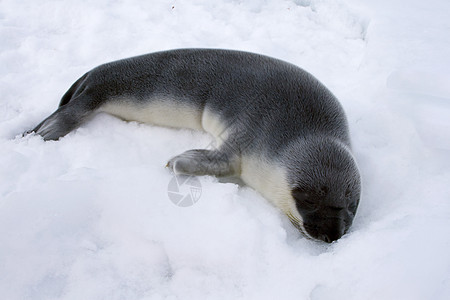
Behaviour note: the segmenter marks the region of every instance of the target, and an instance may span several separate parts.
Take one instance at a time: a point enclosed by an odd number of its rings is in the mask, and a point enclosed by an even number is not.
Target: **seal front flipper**
[[[218,150],[194,149],[196,150],[189,150],[169,160],[166,166],[173,170],[175,174],[191,175],[198,176],[209,175],[219,177],[234,176],[240,174],[240,165],[237,157],[228,154],[224,151]]]

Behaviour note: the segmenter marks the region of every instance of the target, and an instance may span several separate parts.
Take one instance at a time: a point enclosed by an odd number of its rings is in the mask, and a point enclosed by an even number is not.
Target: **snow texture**
[[[450,299],[450,34],[450,1],[350,0],[210,0],[34,1],[1,0],[0,8],[0,299],[388,299]],[[122,121],[107,115],[100,115],[59,141],[44,142],[39,136],[21,137],[21,133],[31,128],[55,110],[61,96],[78,77],[98,64],[144,53],[184,47],[204,47],[238,49],[261,53],[289,61],[311,72],[330,88],[341,101],[348,115],[354,151],[363,176],[363,195],[358,213],[350,233],[330,245],[304,239],[280,212],[252,189],[206,177],[200,178],[202,190],[200,200],[190,207],[175,206],[168,197],[168,186],[173,177],[163,166],[169,158],[188,149],[206,147],[212,140],[207,134],[186,130],[176,130]]]

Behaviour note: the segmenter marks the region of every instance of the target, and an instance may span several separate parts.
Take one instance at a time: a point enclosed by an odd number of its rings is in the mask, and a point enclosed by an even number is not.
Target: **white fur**
[[[150,102],[140,104],[138,100],[126,99],[116,99],[118,100],[110,101],[101,107],[100,107],[99,111],[108,113],[116,116],[122,119],[153,124],[161,126],[183,128],[189,128],[198,130],[202,130],[201,120],[202,112],[196,108],[183,104],[178,101],[174,101],[167,99],[157,100],[153,100]]]
[[[228,138],[228,134],[226,126],[221,122],[219,117],[211,111],[209,109],[205,108],[203,113],[201,122],[203,129],[207,132],[211,134],[216,138],[216,142],[215,147],[217,148]]]
[[[269,160],[260,155],[256,156],[245,156],[241,158],[241,178],[245,183],[259,192],[274,205],[280,209],[291,218],[295,219],[305,234],[310,237],[307,233],[303,226],[303,220],[297,209],[293,198],[290,191],[291,189],[288,183],[285,170],[275,162]]]
[[[219,147],[228,137],[226,128],[216,115],[207,109],[202,112],[197,108],[175,101],[169,99],[153,100],[149,103],[139,104],[138,100],[130,99],[115,99],[114,101],[110,101],[99,108],[98,112],[103,112],[111,114],[125,120],[152,124],[161,126],[181,128],[188,128],[198,130],[203,130],[213,135],[216,139],[215,147]]]

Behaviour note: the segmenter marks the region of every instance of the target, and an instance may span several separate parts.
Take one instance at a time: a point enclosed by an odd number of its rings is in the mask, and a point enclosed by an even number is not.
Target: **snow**
[[[235,0],[73,1],[22,1],[2,0],[0,4],[0,292],[2,299],[392,299],[450,299],[450,62],[449,55],[450,2],[442,0],[421,1],[351,0]],[[188,149],[206,147],[212,141],[206,134],[124,122],[103,114],[57,142],[44,142],[37,136],[19,136],[56,109],[60,97],[77,78],[96,65],[112,60],[160,50],[185,47],[208,47],[238,49],[262,53],[289,61],[306,69],[327,85],[340,99],[348,115],[354,150],[363,178],[363,195],[358,213],[350,233],[331,245],[304,239],[281,213],[250,188],[222,182],[210,177],[200,178],[202,188],[200,200],[190,207],[177,207],[168,198],[168,186],[173,177],[163,166],[169,158]]]

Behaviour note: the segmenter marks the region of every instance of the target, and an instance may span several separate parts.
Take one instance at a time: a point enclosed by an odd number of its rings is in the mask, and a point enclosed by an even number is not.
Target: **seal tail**
[[[33,129],[27,132],[27,134],[34,132],[42,136],[46,140],[56,140],[64,136],[81,125],[94,112],[92,108],[92,103],[95,103],[90,96],[83,92],[85,91],[85,86],[83,83],[88,73],[87,73],[76,81],[63,96],[60,102],[59,107],[56,111],[40,123]]]

